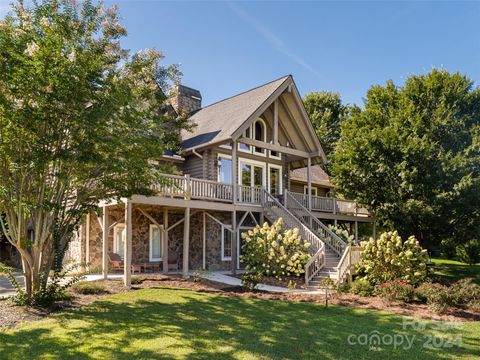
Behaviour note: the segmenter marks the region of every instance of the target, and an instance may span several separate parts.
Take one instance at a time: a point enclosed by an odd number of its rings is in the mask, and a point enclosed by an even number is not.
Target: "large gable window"
[[[255,140],[265,142],[267,141],[267,129],[266,124],[262,118],[258,118],[253,124],[246,129],[243,135],[246,138],[254,139]],[[248,144],[239,143],[238,147],[241,151],[265,156],[266,152],[264,148],[252,146],[246,145]]]

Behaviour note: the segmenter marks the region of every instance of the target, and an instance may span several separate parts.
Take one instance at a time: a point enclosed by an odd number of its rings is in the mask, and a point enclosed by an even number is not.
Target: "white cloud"
[[[290,50],[286,44],[279,38],[268,28],[262,24],[243,9],[238,6],[234,3],[229,1],[227,3],[234,12],[267,40],[273,48],[281,53],[316,76],[316,77],[321,78],[320,73],[314,68],[307,63],[300,57]]]

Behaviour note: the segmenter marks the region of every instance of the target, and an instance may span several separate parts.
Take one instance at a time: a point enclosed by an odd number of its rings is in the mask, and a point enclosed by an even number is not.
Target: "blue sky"
[[[354,1],[325,2],[321,1],[234,2],[218,1],[105,1],[118,4],[129,34],[122,44],[133,51],[153,47],[165,52],[165,63],[180,63],[184,74],[183,84],[201,90],[205,105],[287,74],[292,74],[301,93],[317,90],[334,90],[341,94],[345,102],[361,104],[367,90],[372,84],[382,84],[389,79],[400,85],[408,75],[427,72],[433,67],[443,67],[450,71],[461,71],[480,84],[480,2],[440,2],[426,1],[408,2],[378,1],[374,2]],[[0,0],[0,6],[4,7],[9,2]]]

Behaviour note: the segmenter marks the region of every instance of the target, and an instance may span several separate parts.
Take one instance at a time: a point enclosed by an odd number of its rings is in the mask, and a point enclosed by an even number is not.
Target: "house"
[[[99,204],[103,215],[88,214],[69,250],[70,257],[90,264],[90,268],[99,268],[107,276],[111,262],[110,254],[122,257],[125,283],[129,285],[132,271],[158,266],[165,272],[179,269],[186,277],[192,269],[229,270],[235,272],[240,268],[241,239],[240,233],[266,221],[273,222],[281,216],[289,227],[298,227],[303,237],[311,243],[311,259],[306,269],[306,280],[312,284],[321,277],[334,273],[340,279],[348,275],[350,256],[346,256],[349,246],[329,229],[326,224],[353,224],[356,231],[359,224],[374,224],[374,216],[354,203],[329,196],[332,185],[321,167],[327,160],[309,119],[292,76],[286,76],[202,108],[200,91],[180,85],[172,95],[171,106],[178,112],[186,111],[190,114],[190,121],[195,124],[193,131],[182,131],[182,152],[166,155],[162,160],[172,164],[179,170],[177,175],[165,175],[165,182],[154,186],[157,195],[148,197],[138,195],[122,201]]]

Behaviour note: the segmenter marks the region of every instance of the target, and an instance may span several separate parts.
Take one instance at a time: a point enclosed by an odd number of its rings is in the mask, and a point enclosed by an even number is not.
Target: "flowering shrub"
[[[304,271],[304,267],[310,257],[306,251],[311,244],[302,241],[297,228],[290,230],[285,230],[283,226],[283,221],[281,218],[270,227],[266,222],[263,227],[257,226],[252,230],[241,234],[243,241],[241,261],[244,263],[247,271],[258,273],[268,276],[272,276],[278,279],[288,276],[300,276]]]
[[[361,278],[369,282],[373,285],[381,284],[394,279],[400,279],[411,284],[418,284],[424,281],[427,275],[426,269],[427,255],[427,251],[421,248],[417,240],[412,235],[404,243],[396,231],[383,233],[377,241],[372,238],[368,241],[361,242],[362,250],[361,259],[357,267],[357,271]]]
[[[414,286],[404,281],[400,280],[393,280],[376,286],[375,289],[376,294],[385,299],[389,301],[402,301],[408,303],[413,301],[415,294],[415,290]]]

